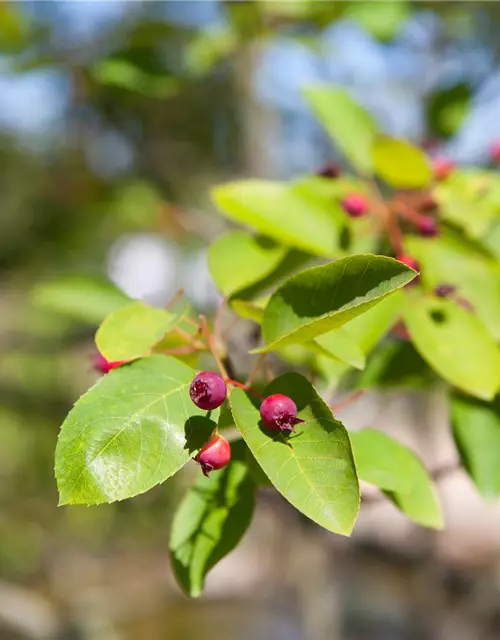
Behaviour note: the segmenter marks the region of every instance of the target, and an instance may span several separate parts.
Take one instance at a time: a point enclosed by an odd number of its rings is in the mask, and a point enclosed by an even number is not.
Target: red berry
[[[452,296],[456,291],[456,287],[453,285],[442,284],[437,286],[434,290],[434,293],[437,297],[444,298]]]
[[[341,174],[341,170],[340,166],[336,163],[332,162],[328,162],[319,170],[316,173],[317,176],[333,179],[337,178]]]
[[[226,466],[229,462],[231,458],[231,448],[229,442],[222,436],[218,434],[212,436],[209,441],[205,444],[196,456],[195,459],[201,466],[203,474],[208,477],[211,471],[220,469]]]
[[[297,418],[297,408],[293,400],[288,396],[281,394],[274,394],[264,399],[260,407],[260,416],[265,425],[270,429],[278,431],[295,431],[293,426],[304,421]]]
[[[431,237],[435,236],[439,233],[435,218],[426,214],[425,216],[421,216],[420,220],[418,222],[418,231],[422,236]]]
[[[108,361],[101,353],[97,353],[92,356],[92,365],[94,369],[104,374],[106,374],[110,371],[126,363],[126,361],[118,360],[120,361]]]
[[[492,162],[496,164],[500,162],[500,140],[496,139],[491,143],[490,150],[490,158]]]
[[[366,212],[368,208],[368,204],[366,198],[362,195],[353,193],[355,194],[349,194],[342,199],[341,205],[344,210],[349,216],[354,217],[359,217],[363,216]]]
[[[438,204],[432,195],[429,195],[425,196],[420,205],[420,209],[423,211],[429,211],[433,210],[437,208]]]
[[[213,410],[220,406],[226,398],[227,392],[226,384],[221,376],[215,372],[207,371],[203,371],[196,375],[190,386],[190,396],[194,404],[198,407],[204,410]]]
[[[408,255],[404,254],[400,254],[395,258],[399,261],[418,272],[420,268],[419,263],[412,257]]]
[[[442,157],[440,158],[436,158],[433,163],[433,171],[435,179],[439,181],[445,180],[451,173],[454,169],[455,165],[453,161],[447,158]]]

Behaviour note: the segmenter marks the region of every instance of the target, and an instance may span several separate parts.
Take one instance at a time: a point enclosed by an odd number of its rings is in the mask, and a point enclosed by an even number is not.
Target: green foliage
[[[266,396],[275,393],[283,393],[292,396],[299,411],[298,416],[305,422],[296,426],[296,433],[287,438],[280,434],[276,435],[262,426],[258,409],[247,394],[239,388],[233,391],[230,401],[235,422],[255,458],[278,491],[300,511],[319,524],[331,531],[344,535],[349,535],[354,525],[359,506],[359,491],[357,477],[348,436],[344,426],[334,418],[330,410],[310,383],[298,373],[288,373],[276,379],[265,391]]]
[[[500,397],[497,397],[493,403],[486,403],[463,396],[454,396],[451,401],[451,415],[453,432],[461,457],[462,463],[484,498],[491,500],[500,497],[500,467],[498,463],[498,453],[500,449]]]
[[[372,170],[371,155],[371,147],[377,133],[377,127],[372,117],[343,90],[326,86],[310,87],[305,91],[305,97],[309,105],[332,139],[356,170],[363,174],[370,174]]]
[[[80,277],[62,277],[57,279],[49,280],[35,285],[31,292],[31,299],[34,306],[41,309],[69,317],[75,320],[93,325],[100,323],[106,316],[129,302],[129,298],[110,283],[102,280]]]
[[[378,137],[374,142],[372,148],[372,156],[374,168],[377,175],[391,186],[397,188],[417,188],[426,186],[431,178],[431,170],[428,162],[423,152],[418,148],[403,140],[386,137]]]
[[[404,0],[388,0],[375,4],[371,0],[367,1],[358,1],[349,3],[344,16],[351,19],[359,23],[367,31],[379,40],[384,41],[390,40],[396,36],[404,22],[410,17],[410,8],[409,3]]]
[[[108,361],[125,360],[131,360],[149,355],[153,347],[164,337],[168,330],[172,328],[178,319],[176,315],[165,310],[148,306],[140,302],[134,302],[113,312],[103,321],[96,334],[96,344],[99,350]]]
[[[425,361],[443,378],[460,389],[480,399],[492,400],[500,386],[500,351],[494,340],[480,321],[472,312],[461,307],[454,301],[416,295],[408,297],[404,312],[404,319],[415,347]]]
[[[192,369],[172,357],[155,355],[115,369],[104,377],[78,400],[63,424],[57,444],[55,469],[61,504],[96,504],[121,500],[143,493],[176,473],[206,442],[217,420],[218,410],[208,415],[190,402],[188,392],[194,373]]]
[[[287,253],[286,248],[277,244],[268,238],[264,237],[254,237],[242,231],[232,231],[221,236],[211,245],[208,255],[208,264],[213,280],[223,295],[230,296],[242,290],[263,279],[275,270]],[[238,260],[238,269],[234,266],[235,255]]]
[[[309,268],[290,278],[272,295],[264,313],[262,328],[263,337],[267,345],[260,352],[272,351],[285,345],[307,341],[338,327],[364,312],[388,295],[411,281],[416,276],[415,272],[398,261],[386,257],[370,255],[359,255],[341,259],[327,265]]]
[[[202,593],[206,574],[237,545],[249,526],[253,515],[255,496],[255,486],[245,462],[245,446],[241,441],[232,446],[232,461],[222,470],[213,473],[210,478],[200,475],[177,509],[172,525],[170,541],[170,549],[172,565],[177,581],[186,593],[192,597],[199,597]]]
[[[257,179],[233,182],[212,189],[212,198],[223,214],[233,220],[252,227],[257,231],[287,246],[325,257],[334,257],[338,250],[340,229],[332,213],[333,203],[327,204],[286,183]]]
[[[360,347],[351,336],[343,327],[339,328],[319,336],[315,340],[321,347],[332,355],[336,359],[358,369],[363,369],[365,365],[365,355]]]
[[[141,69],[136,65],[129,61],[124,59],[108,59],[100,62],[93,68],[92,73],[94,79],[99,83],[117,87],[141,94],[148,97],[163,99],[171,97],[177,94],[180,88],[178,79],[172,77],[155,75],[147,72]]]

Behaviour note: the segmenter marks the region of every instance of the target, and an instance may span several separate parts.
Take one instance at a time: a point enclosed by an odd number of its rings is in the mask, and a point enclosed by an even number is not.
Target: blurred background
[[[52,458],[58,430],[73,401],[97,379],[90,361],[96,325],[124,294],[162,306],[182,286],[197,311],[211,314],[219,301],[204,260],[208,244],[227,226],[208,199],[211,185],[241,176],[287,178],[317,171],[328,161],[342,162],[303,102],[301,89],[322,82],[344,86],[376,116],[388,133],[404,136],[461,164],[486,164],[492,139],[500,137],[500,4],[492,2],[240,2],[204,1],[114,2],[0,2],[0,639],[135,640],[213,640],[491,640],[500,638],[500,509],[482,502],[466,477],[456,472],[440,482],[447,528],[442,534],[422,530],[402,518],[389,503],[375,501],[364,506],[352,540],[344,540],[307,522],[275,494],[263,491],[252,527],[239,547],[210,574],[204,599],[188,602],[175,585],[169,569],[168,543],[170,515],[194,469],[133,500],[107,506],[58,508]],[[348,426],[382,426],[420,452],[430,469],[454,461],[441,391],[434,389],[404,394],[370,394],[340,416]]]

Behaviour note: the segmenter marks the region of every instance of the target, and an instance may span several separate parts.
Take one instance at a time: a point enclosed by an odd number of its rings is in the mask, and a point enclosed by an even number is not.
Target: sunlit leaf
[[[266,396],[275,393],[288,394],[295,402],[299,411],[298,417],[305,421],[296,426],[296,433],[288,438],[267,430],[262,426],[258,409],[247,394],[242,389],[234,389],[230,399],[231,407],[236,424],[257,461],[278,491],[301,512],[328,530],[348,536],[354,525],[359,507],[359,488],[348,435],[343,425],[334,418],[330,410],[309,382],[299,374],[289,373],[276,379],[265,391]]]
[[[191,402],[189,396],[189,386],[194,376],[193,369],[173,358],[155,355],[115,369],[101,379],[87,393],[78,400],[63,423],[57,444],[55,469],[61,504],[96,504],[121,500],[143,493],[176,473],[206,442],[215,426],[219,410],[212,412],[210,417]]]
[[[372,149],[372,158],[376,173],[386,182],[394,188],[419,188],[427,185],[432,175],[431,169],[425,154],[418,148],[403,140],[381,136],[374,141]]]

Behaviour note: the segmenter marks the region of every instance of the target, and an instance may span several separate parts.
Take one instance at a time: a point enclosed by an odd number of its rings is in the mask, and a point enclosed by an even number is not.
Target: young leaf
[[[461,457],[462,463],[479,490],[485,499],[497,499],[500,495],[500,466],[498,462],[500,447],[500,397],[497,397],[493,403],[486,403],[466,397],[453,397],[451,404],[451,415],[453,432]]]
[[[407,236],[405,240],[408,252],[417,259],[421,267],[421,275],[424,285],[432,289],[441,284],[450,284],[457,287],[457,295],[461,296],[470,301],[479,317],[495,338],[500,339],[500,268],[498,264],[475,249],[473,245],[458,238],[443,234],[438,238],[427,239],[414,236]]]
[[[249,526],[253,515],[255,496],[255,485],[250,476],[248,467],[244,460],[245,445],[241,441],[232,445],[232,460],[223,470],[212,472],[211,477],[207,478],[200,473],[195,485],[189,490],[176,511],[172,525],[170,541],[170,552],[173,569],[179,584],[186,593],[192,597],[197,597],[202,594],[206,574],[237,545]]]
[[[374,142],[372,149],[372,157],[376,173],[386,182],[394,188],[417,188],[425,186],[431,179],[432,173],[428,162],[424,153],[418,148],[405,141],[387,137],[379,137]]]
[[[339,225],[331,214],[333,203],[329,205],[296,189],[292,185],[274,181],[253,179],[228,183],[214,188],[211,193],[215,203],[227,217],[240,223],[251,226],[259,232],[274,239],[284,245],[324,257],[334,257],[338,250]]]
[[[272,295],[264,313],[262,328],[263,338],[268,345],[255,351],[264,352],[275,350],[287,345],[309,341],[340,326],[369,309],[392,292],[402,287],[413,279],[417,273],[397,260],[381,256],[369,255],[357,255],[344,258],[326,265],[309,268],[290,278]]]
[[[194,370],[170,356],[155,355],[115,369],[102,378],[83,396],[78,400],[63,423],[57,444],[55,469],[61,504],[96,504],[125,499],[144,492],[176,473],[204,444],[215,426],[219,410],[207,415],[189,400],[189,386],[194,376]]]
[[[39,283],[32,289],[31,298],[34,306],[69,317],[73,319],[95,325],[99,324],[107,315],[129,303],[130,299],[109,282],[97,279],[78,277],[66,277]]]
[[[415,480],[410,474],[412,470],[414,455],[411,451],[392,438],[380,431],[370,428],[365,428],[358,431],[353,431],[349,433],[357,470],[360,479],[385,490],[403,493],[409,493]]]
[[[244,289],[266,277],[275,269],[282,260],[287,252],[285,247],[278,245],[268,238],[252,236],[243,231],[230,231],[217,239],[210,247],[208,253],[208,265],[214,282],[224,296],[230,296]]]
[[[432,481],[420,459],[409,449],[383,433],[374,429],[369,428],[350,433],[357,469],[361,479],[384,490],[388,498],[406,515],[415,522],[423,526],[438,529],[443,528],[443,518],[439,502]]]
[[[261,324],[263,318],[264,312],[264,308],[254,302],[250,302],[245,300],[233,299],[230,304],[231,307],[240,317],[251,320],[257,324]]]
[[[363,174],[371,174],[372,166],[370,152],[372,143],[377,133],[377,127],[372,117],[343,90],[327,86],[309,87],[305,92],[305,99],[310,107],[330,136],[356,170]]]
[[[296,508],[314,521],[329,530],[344,535],[349,535],[354,525],[359,507],[359,487],[348,435],[342,423],[334,419],[330,410],[309,382],[300,374],[288,373],[273,381],[265,391],[266,396],[276,393],[288,394],[298,406],[298,416],[305,422],[295,426],[297,432],[289,437],[268,430],[261,424],[259,411],[245,392],[236,388],[231,395],[230,402],[235,422],[255,458],[275,487]]]
[[[342,327],[360,347],[365,357],[369,354],[394,324],[401,312],[404,297],[402,291],[397,291],[384,299],[375,306],[347,323]],[[340,378],[349,368],[343,363],[322,357],[318,357],[318,364],[323,374],[327,379],[332,380]]]
[[[359,345],[355,341],[344,327],[340,327],[334,330],[317,337],[315,341],[319,345],[336,359],[348,364],[353,367],[359,369],[363,369],[365,365],[365,356]]]
[[[177,320],[177,316],[165,310],[148,306],[140,302],[134,302],[111,313],[100,326],[96,334],[96,344],[100,352],[110,361],[123,360],[130,360],[151,354],[151,349],[160,341]]]
[[[500,385],[500,350],[479,319],[472,313],[464,309],[452,300],[432,298],[423,296],[408,296],[404,311],[405,323],[415,347],[425,361],[445,380],[472,395],[485,400],[491,400],[495,395]]]

